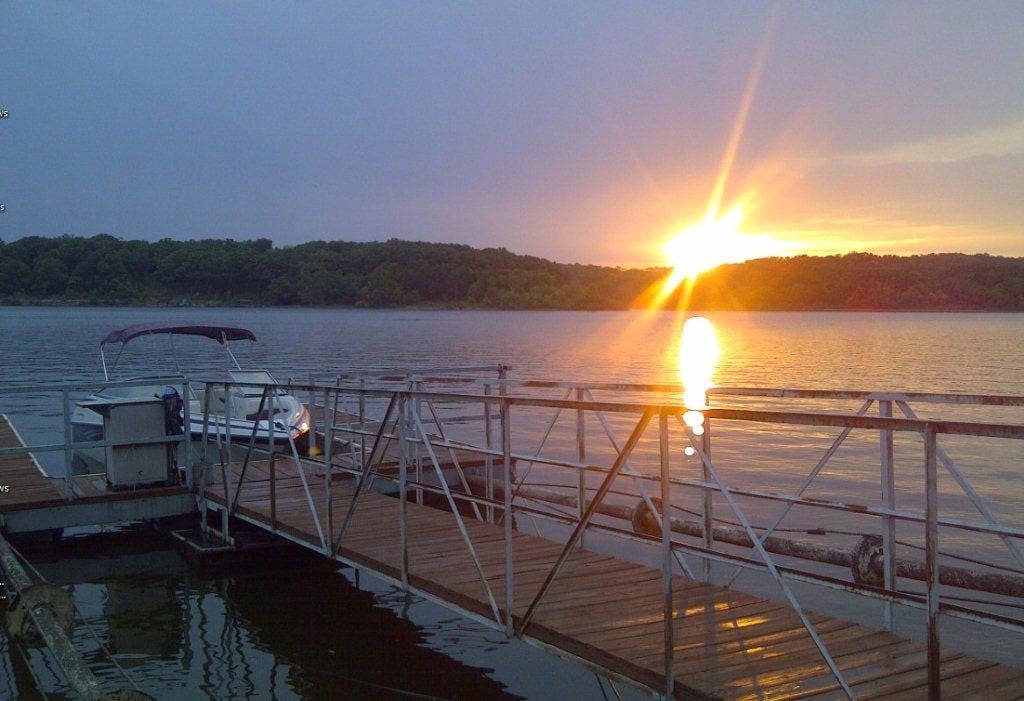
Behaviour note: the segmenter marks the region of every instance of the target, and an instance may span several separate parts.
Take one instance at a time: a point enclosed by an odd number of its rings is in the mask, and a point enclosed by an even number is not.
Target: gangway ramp
[[[841,698],[845,696],[798,617],[788,605],[674,575],[672,582],[673,668],[677,698]],[[655,690],[666,689],[663,614],[663,576],[660,570],[582,549],[572,551],[521,636],[613,676],[629,679]],[[403,552],[408,552],[404,585],[428,598],[498,628],[505,617],[506,546],[503,526],[469,518],[462,521],[485,578],[480,575],[452,512],[406,501],[406,548],[402,544],[400,499],[366,490],[360,497],[335,558],[403,585]],[[324,554],[320,533],[334,534],[352,503],[356,481],[346,477],[329,483],[322,480],[303,481],[289,462],[279,460],[271,477],[268,461],[250,462],[242,490],[238,493],[241,464],[231,464],[227,486],[233,499],[237,492],[236,516]],[[818,613],[807,614],[857,698],[927,698],[928,678],[926,646],[897,636]],[[942,689],[949,698],[1014,699],[1024,695],[1024,672],[949,650],[941,654]],[[513,623],[517,627],[562,551],[561,544],[515,530],[511,536],[514,588]],[[219,479],[208,487],[207,498],[224,509],[232,503]],[[315,521],[309,500],[319,507]]]

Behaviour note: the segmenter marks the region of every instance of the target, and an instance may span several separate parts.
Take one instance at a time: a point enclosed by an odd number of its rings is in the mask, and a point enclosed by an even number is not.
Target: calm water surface
[[[39,566],[50,579],[74,585],[74,598],[101,637],[144,688],[162,698],[322,697],[393,696],[379,687],[395,687],[433,696],[486,698],[510,694],[536,698],[601,697],[597,679],[587,673],[373,581],[327,572],[298,582],[274,568],[209,578],[195,576],[172,552],[145,551],[71,557]],[[252,329],[261,342],[236,346],[241,365],[270,368],[280,378],[307,379],[310,373],[353,367],[427,367],[508,363],[515,377],[645,382],[678,380],[678,338],[684,316],[670,313],[470,312],[254,309],[184,309],[0,308],[0,387],[35,382],[93,381],[102,378],[97,343],[106,332],[137,322],[178,320],[228,322]],[[723,349],[716,385],[1024,394],[1024,315],[977,314],[709,313]],[[835,437],[834,431],[732,424],[715,426],[713,454],[724,478],[735,485],[777,489],[795,488]],[[1014,441],[947,440],[943,444],[1000,517],[1021,526],[1024,450]],[[807,494],[869,503],[878,499],[878,436],[853,434]],[[60,411],[52,396],[0,396],[0,405],[31,443],[60,438]],[[921,505],[920,440],[900,436],[896,444],[898,504],[909,507]],[[142,340],[130,346],[120,368],[127,375],[176,370],[165,341]],[[921,416],[1024,423],[1020,409],[917,406]],[[175,351],[189,371],[225,367],[218,346],[202,339],[178,339]],[[943,546],[1004,559],[1000,543],[950,534]],[[723,401],[721,405],[854,412],[858,405]],[[942,480],[943,514],[976,515],[950,479]],[[4,659],[9,684],[0,693],[15,699],[29,672],[19,657]],[[572,451],[576,429],[568,423],[552,432],[550,450]],[[514,422],[524,441],[531,440],[546,418],[526,412]],[[793,509],[787,527],[821,526],[822,513]],[[54,691],[60,686],[38,656],[29,666]],[[113,676],[88,633],[77,634],[100,668]],[[865,523],[833,514],[829,523],[864,531]],[[642,446],[636,457],[639,469],[650,469],[655,454]],[[749,504],[752,520],[767,521],[776,510]],[[613,430],[624,440],[629,421],[612,417]],[[697,467],[681,457],[672,468],[683,475]],[[609,455],[610,446],[588,445],[594,459]],[[539,477],[560,484],[567,478],[552,470]],[[408,673],[394,674],[400,660]]]

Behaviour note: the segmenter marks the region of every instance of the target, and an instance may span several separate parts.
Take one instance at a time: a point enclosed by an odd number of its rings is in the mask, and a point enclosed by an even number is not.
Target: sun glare
[[[739,228],[743,220],[743,212],[738,208],[734,208],[718,220],[707,220],[684,229],[664,245],[664,251],[676,274],[680,279],[691,278],[725,263],[733,263],[782,253],[786,247],[783,243],[767,235],[754,235],[741,232]]]
[[[690,317],[684,324],[679,352],[679,371],[683,389],[683,402],[687,410],[683,415],[683,421],[694,435],[701,436],[705,431],[705,418],[702,410],[706,408],[707,390],[712,387],[714,371],[719,360],[720,350],[711,321],[703,317]],[[684,453],[688,456],[694,455],[695,449],[691,446],[685,446]]]

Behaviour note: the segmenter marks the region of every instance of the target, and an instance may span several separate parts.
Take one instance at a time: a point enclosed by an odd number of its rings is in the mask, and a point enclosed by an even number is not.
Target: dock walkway
[[[33,456],[27,452],[20,454],[0,456],[0,513],[21,507],[63,501],[63,496],[52,479],[44,474]],[[0,448],[17,448],[25,445],[6,415],[0,413]]]
[[[73,500],[68,500],[64,477],[50,477],[44,473],[30,452],[0,455],[0,488],[0,512],[0,524],[5,532],[39,531],[171,516],[196,511],[193,490],[184,486],[153,486],[137,490],[109,490],[104,475],[77,475],[72,478]],[[25,444],[6,415],[0,414],[0,448],[25,448]]]
[[[675,693],[678,698],[840,698],[844,695],[795,613],[787,605],[677,576],[673,580]],[[664,688],[662,574],[659,570],[580,549],[573,552],[525,630],[525,637],[612,673],[657,689]],[[927,649],[920,643],[813,612],[809,617],[858,698],[916,699],[927,697]],[[488,597],[451,512],[409,502],[407,506],[408,580],[411,589],[478,619],[494,622]],[[322,553],[321,546],[305,490],[293,464],[278,461],[272,486],[267,462],[250,463],[235,515]],[[361,496],[338,553],[339,559],[397,582],[401,576],[399,499],[367,491]],[[942,691],[948,698],[997,700],[1024,698],[1024,672],[948,650],[942,654]],[[560,553],[561,544],[514,531],[514,614],[518,622]],[[502,526],[466,518],[465,524],[492,591],[503,592],[505,555]],[[323,480],[313,480],[309,487],[325,534],[337,529],[352,500],[355,482],[348,477],[332,481],[329,511]],[[220,478],[206,493],[212,503],[227,504]],[[240,468],[237,464],[231,472],[231,493],[235,494]]]

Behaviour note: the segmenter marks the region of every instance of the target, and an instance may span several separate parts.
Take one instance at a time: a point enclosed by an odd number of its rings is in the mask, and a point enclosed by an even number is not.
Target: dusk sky
[[[0,109],[11,113],[0,125],[0,237],[108,233],[125,238],[270,237],[278,246],[318,239],[379,240],[392,237],[496,246],[561,260],[624,265],[664,265],[666,240],[708,216],[729,216],[744,254],[961,251],[1024,256],[1024,2],[615,3],[582,1],[557,3],[6,3],[0,11]]]

